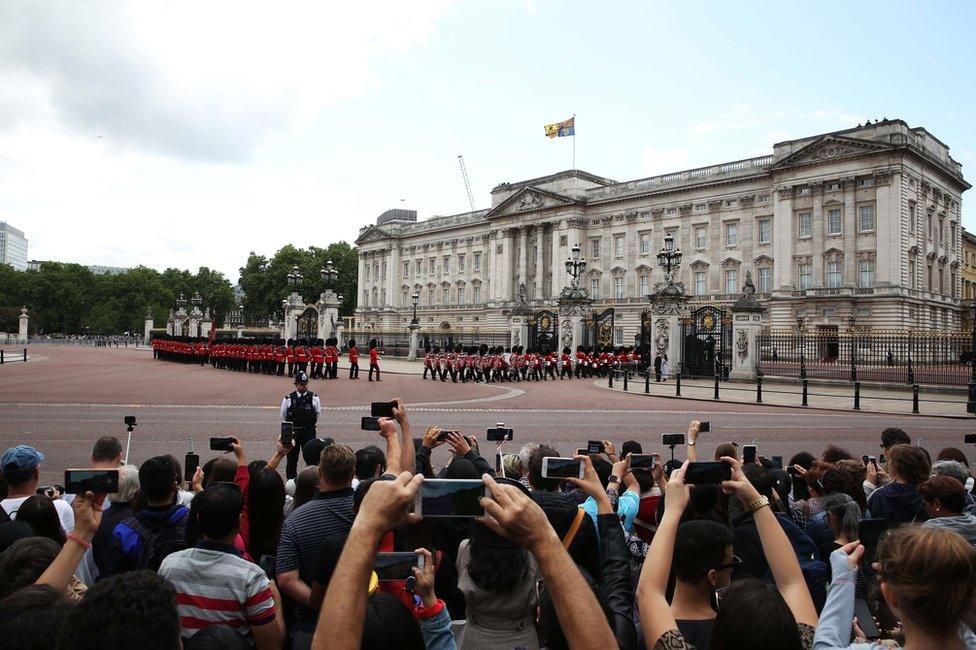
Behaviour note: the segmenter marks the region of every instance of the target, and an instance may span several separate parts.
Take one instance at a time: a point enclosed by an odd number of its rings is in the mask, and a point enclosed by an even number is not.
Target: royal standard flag
[[[545,125],[545,133],[548,138],[575,136],[574,125],[575,117],[572,117],[562,122]]]

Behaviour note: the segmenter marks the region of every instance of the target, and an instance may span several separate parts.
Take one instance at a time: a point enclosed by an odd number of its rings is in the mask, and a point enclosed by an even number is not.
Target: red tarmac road
[[[712,432],[701,437],[700,454],[710,456],[718,442],[734,439],[744,445],[755,440],[762,455],[788,455],[804,449],[817,453],[831,441],[857,454],[878,452],[880,430],[899,425],[934,454],[947,445],[963,448],[962,436],[974,428],[968,421],[916,416],[894,416],[637,396],[608,391],[589,380],[576,380],[490,384],[456,384],[422,380],[419,375],[385,374],[382,383],[368,383],[365,371],[356,382],[344,378],[341,368],[339,380],[313,381],[310,388],[320,394],[324,410],[317,432],[358,447],[381,442],[377,435],[359,430],[360,417],[369,414],[369,402],[401,397],[407,402],[414,436],[420,436],[428,424],[455,429],[484,438],[484,430],[500,421],[514,428],[516,439],[505,450],[514,453],[523,441],[546,441],[566,455],[589,439],[640,440],[647,450],[659,450],[660,433],[685,431],[690,419],[711,420]],[[270,457],[277,436],[280,399],[292,389],[289,379],[153,360],[149,350],[69,347],[31,347],[32,362],[0,365],[0,449],[27,442],[46,454],[42,481],[57,482],[64,467],[86,465],[92,442],[100,435],[115,434],[125,443],[123,415],[135,415],[139,423],[133,435],[130,455],[133,463],[163,452],[182,458],[190,438],[204,461],[211,456],[208,446],[210,436],[235,435],[243,439],[250,459]],[[448,457],[441,448],[434,453],[438,461]]]

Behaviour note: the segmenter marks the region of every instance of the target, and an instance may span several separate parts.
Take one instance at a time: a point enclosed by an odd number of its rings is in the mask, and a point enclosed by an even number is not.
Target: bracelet
[[[765,507],[769,507],[770,503],[769,499],[765,496],[761,496],[747,508],[749,513],[754,513],[761,509]]]
[[[688,441],[687,444],[687,446],[694,446],[696,445],[696,441]]]
[[[76,542],[87,550],[89,550],[92,548],[92,544],[88,541],[85,540],[73,532],[71,532],[65,537],[69,540]]]

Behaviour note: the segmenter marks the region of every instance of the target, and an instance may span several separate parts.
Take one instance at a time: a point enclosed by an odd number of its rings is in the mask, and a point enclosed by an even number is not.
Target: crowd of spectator
[[[682,457],[631,470],[631,459],[644,452],[641,441],[601,442],[602,453],[563,453],[547,444],[526,442],[517,453],[505,454],[502,443],[485,459],[475,438],[434,428],[413,439],[406,406],[396,399],[393,418],[381,418],[377,444],[355,450],[337,440],[313,439],[301,449],[307,468],[286,483],[277,468],[291,449],[280,441],[269,459],[249,461],[243,442],[233,438],[231,456],[214,457],[185,478],[178,459],[163,455],[124,465],[119,440],[106,436],[95,441],[87,466],[118,471],[118,490],[110,494],[62,494],[40,483],[44,453],[26,444],[7,449],[0,460],[0,638],[3,646],[17,649],[378,648],[631,648],[682,649],[976,648],[976,505],[967,457],[957,447],[940,450],[935,461],[900,428],[880,432],[881,454],[860,457],[832,444],[818,454],[801,450],[787,461],[743,454],[736,442],[708,439],[697,421],[690,422]],[[483,518],[430,518],[411,506],[426,479],[480,479],[486,487]],[[376,581],[376,552],[407,551],[423,557],[405,580]],[[583,463],[583,478],[546,478],[546,458],[572,456]],[[696,462],[718,461],[726,480],[696,483]],[[451,449],[446,465],[435,462],[434,450],[443,444]],[[698,457],[705,444],[715,449],[707,459]]]

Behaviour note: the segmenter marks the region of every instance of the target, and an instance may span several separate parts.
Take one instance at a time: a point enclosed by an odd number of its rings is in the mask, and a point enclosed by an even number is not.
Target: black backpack
[[[142,543],[136,561],[134,569],[139,570],[148,569],[156,572],[165,558],[172,553],[187,549],[188,545],[185,538],[188,512],[184,512],[180,518],[175,521],[166,520],[153,527],[146,526],[134,516],[123,522],[140,536]]]

